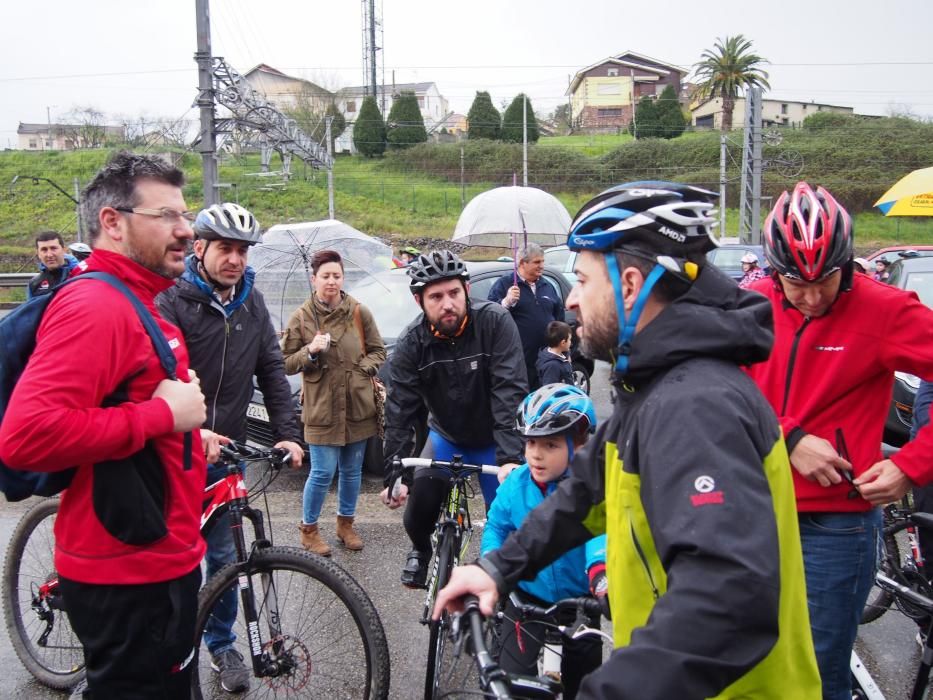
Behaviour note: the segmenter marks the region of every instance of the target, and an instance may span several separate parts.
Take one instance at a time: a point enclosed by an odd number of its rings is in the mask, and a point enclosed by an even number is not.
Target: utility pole
[[[53,146],[52,126],[50,114],[50,107],[47,106],[48,137],[47,146],[50,150]],[[45,143],[43,150],[47,149]]]
[[[638,134],[636,118],[635,85],[634,69],[630,69],[631,85],[631,93],[630,91],[631,99],[632,120],[633,130],[633,139],[638,140]]]
[[[465,198],[465,154],[464,149],[461,145],[460,152],[460,174],[461,196],[461,207],[464,208],[466,203]]]
[[[527,122],[527,95],[523,93],[523,186],[528,187],[528,145]]]
[[[84,234],[82,223],[80,203],[80,186],[78,178],[74,176],[73,181],[75,205],[77,224],[77,238],[78,242],[83,242],[83,232]]]
[[[325,119],[326,126],[326,130],[325,134],[327,151],[331,157],[327,172],[328,182],[328,197],[329,219],[335,219],[334,191],[333,176],[333,167],[334,165],[332,149],[331,128],[333,117],[328,115]]]
[[[209,5],[209,0],[195,0],[196,6],[197,38],[197,51],[194,57],[198,65],[199,89],[197,102],[200,112],[201,137],[197,148],[202,157],[204,207],[218,203],[218,192],[216,186],[218,179],[218,168],[216,156],[216,140],[213,83]]]
[[[726,237],[726,170],[727,148],[727,136],[722,132],[720,139],[720,197],[719,201],[720,213],[720,240]]]
[[[760,244],[761,229],[760,214],[761,173],[762,166],[761,121],[761,89],[753,87],[746,90],[745,109],[745,130],[743,142],[743,151],[740,210],[741,214],[740,227],[740,239],[743,243]]]

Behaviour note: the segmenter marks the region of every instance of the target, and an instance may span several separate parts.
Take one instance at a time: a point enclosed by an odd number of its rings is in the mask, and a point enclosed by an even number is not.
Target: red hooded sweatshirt
[[[786,301],[778,282],[770,278],[756,282],[751,289],[767,296],[772,304],[776,339],[769,360],[746,368],[773,407],[791,446],[796,429],[823,438],[837,447],[837,432],[841,430],[856,477],[881,459],[880,444],[893,390],[893,372],[900,370],[933,381],[933,311],[921,303],[915,293],[907,292],[856,274],[850,291],[841,292],[825,316],[808,319]],[[793,470],[798,512],[834,512],[867,510],[872,506],[862,498],[848,498],[851,487],[845,480],[829,488],[805,479]],[[919,486],[933,480],[933,428],[927,426],[892,458],[896,465]]]
[[[36,348],[14,391],[0,431],[0,456],[9,466],[38,471],[53,471],[77,465],[77,473],[62,498],[55,526],[55,566],[62,576],[76,581],[94,584],[136,584],[166,581],[188,573],[198,566],[206,548],[198,528],[207,469],[197,430],[193,436],[194,449],[186,470],[182,434],[172,432],[173,417],[166,401],[150,398],[158,383],[166,378],[151,341],[131,304],[120,292],[101,281],[91,280],[67,286],[51,303],[38,329]],[[127,284],[157,320],[176,356],[178,377],[188,381],[188,353],[179,329],[160,318],[152,300],[173,283],[119,254],[97,249],[82,268],[109,272]]]

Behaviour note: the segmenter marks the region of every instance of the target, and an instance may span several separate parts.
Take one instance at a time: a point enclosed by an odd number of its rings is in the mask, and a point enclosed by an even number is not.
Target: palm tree
[[[695,79],[699,81],[699,89],[697,95],[702,99],[721,97],[723,106],[722,131],[731,130],[735,100],[740,90],[752,87],[770,88],[768,81],[768,73],[759,66],[767,60],[751,52],[752,42],[740,34],[723,40],[718,38],[713,50],[705,50],[701,56],[701,61],[694,65]]]

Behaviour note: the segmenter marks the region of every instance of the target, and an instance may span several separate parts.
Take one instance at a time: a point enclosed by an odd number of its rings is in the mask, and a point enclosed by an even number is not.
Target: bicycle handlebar
[[[472,465],[458,460],[456,455],[453,462],[443,461],[426,458],[394,458],[392,464],[393,478],[389,479],[392,484],[391,495],[392,500],[398,498],[402,481],[402,472],[411,471],[417,468],[430,468],[434,467],[448,470],[455,474],[470,474],[474,473],[491,474],[497,474],[500,468],[495,465]]]
[[[221,461],[231,465],[237,464],[242,461],[252,461],[269,460],[271,466],[278,469],[290,463],[291,455],[289,451],[283,448],[255,448],[244,443],[232,442],[220,446],[220,455]]]
[[[524,619],[536,621],[550,621],[556,619],[558,614],[563,611],[575,611],[588,617],[599,617],[601,613],[600,603],[593,596],[585,596],[563,599],[546,608],[522,601],[520,597],[513,591],[509,597],[513,604]]]

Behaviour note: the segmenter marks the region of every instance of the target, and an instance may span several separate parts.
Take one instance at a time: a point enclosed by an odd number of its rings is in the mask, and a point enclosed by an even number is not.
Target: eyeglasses
[[[189,223],[193,223],[197,217],[197,213],[190,211],[179,212],[170,208],[159,208],[159,209],[135,207],[134,208],[114,207],[117,211],[142,215],[159,218],[164,222],[171,225],[177,224],[179,220],[183,220]]]

